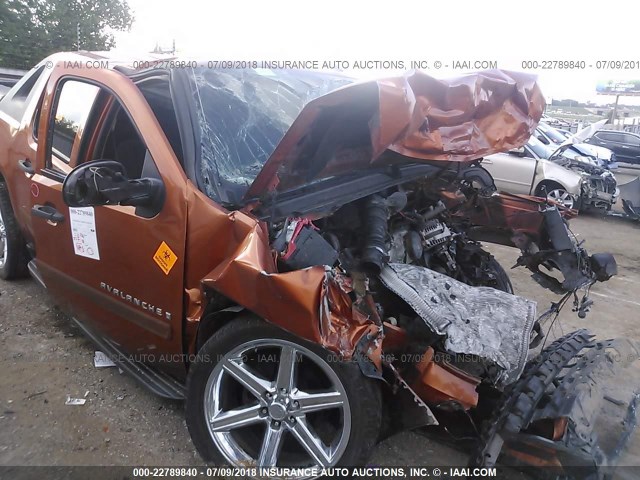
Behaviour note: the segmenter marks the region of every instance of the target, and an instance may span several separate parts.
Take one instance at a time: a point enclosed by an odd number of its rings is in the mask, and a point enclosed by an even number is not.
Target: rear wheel
[[[0,278],[7,280],[19,278],[26,276],[27,272],[27,261],[28,257],[26,251],[25,243],[17,223],[11,204],[6,184],[0,180]]]
[[[361,465],[366,462],[379,435],[381,416],[381,394],[378,384],[362,375],[356,363],[341,362],[331,353],[254,317],[245,317],[233,321],[214,334],[200,350],[197,361],[190,367],[186,412],[187,424],[194,443],[204,459],[219,465],[301,467],[344,465]]]

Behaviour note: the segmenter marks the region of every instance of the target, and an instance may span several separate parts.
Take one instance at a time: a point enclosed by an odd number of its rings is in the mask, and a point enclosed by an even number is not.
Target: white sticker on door
[[[75,254],[89,258],[100,260],[96,232],[94,207],[72,208],[71,206],[69,209],[72,238]]]

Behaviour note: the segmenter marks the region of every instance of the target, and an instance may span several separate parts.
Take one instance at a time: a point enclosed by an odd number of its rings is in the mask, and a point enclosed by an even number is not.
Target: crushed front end
[[[496,193],[492,177],[474,161],[481,156],[524,144],[541,115],[542,96],[532,79],[492,72],[488,76],[446,83],[418,75],[344,88],[308,104],[248,190],[244,207],[216,220],[228,224],[230,232],[223,245],[227,256],[202,280],[204,295],[218,295],[278,326],[338,354],[342,361],[356,361],[363,375],[379,380],[392,399],[391,424],[408,428],[442,425],[444,431],[475,438],[482,451],[473,456],[478,465],[495,462],[511,443],[503,439],[515,434],[517,442],[530,441],[558,451],[577,449],[572,435],[597,443],[576,419],[600,384],[572,368],[585,362],[616,368],[607,353],[613,344],[595,342],[587,333],[570,334],[568,351],[556,342],[530,361],[531,352],[546,338],[543,324],[571,298],[580,317],[586,315],[593,303],[588,294],[591,286],[616,274],[615,259],[609,254],[590,255],[569,230],[567,222],[574,213],[533,197]],[[520,249],[518,265],[528,268],[537,282],[564,297],[539,317],[534,302],[515,295],[506,271],[480,242],[496,243]],[[574,394],[573,401],[554,391]],[[638,352],[631,345],[629,359]]]
[[[569,158],[561,155],[566,147],[562,147],[552,155],[553,161],[580,175],[581,176],[579,204],[582,208],[589,208],[609,211],[616,202],[620,192],[617,186],[617,182],[613,173],[607,169],[596,164],[590,157],[576,156]]]

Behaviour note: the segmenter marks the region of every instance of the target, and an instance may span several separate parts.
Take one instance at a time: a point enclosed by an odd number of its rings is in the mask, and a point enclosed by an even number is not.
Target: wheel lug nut
[[[274,427],[277,428],[280,426],[280,422],[278,421],[274,421],[273,424]]]
[[[272,398],[272,394],[269,392],[268,392],[265,394],[266,398]]]
[[[268,412],[267,408],[262,408],[260,412],[262,413],[260,414],[266,415]]]
[[[297,409],[301,406],[300,405],[298,401],[294,401],[293,403],[293,407]]]
[[[291,423],[295,423],[296,421],[295,417],[291,416],[290,415],[289,419]]]

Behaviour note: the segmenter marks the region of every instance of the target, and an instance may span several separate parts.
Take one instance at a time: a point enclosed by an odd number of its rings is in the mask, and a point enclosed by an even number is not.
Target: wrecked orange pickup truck
[[[440,425],[473,439],[472,462],[478,466],[513,461],[556,466],[609,464],[612,453],[601,449],[583,406],[601,384],[584,380],[585,368],[596,376],[611,349],[637,351],[627,342],[596,342],[586,331],[577,331],[556,341],[527,363],[527,357],[545,335],[543,322],[572,297],[581,317],[590,309],[589,287],[617,273],[611,254],[589,255],[568,231],[567,220],[573,213],[538,198],[496,193],[492,177],[479,164],[482,156],[523,146],[536,127],[545,103],[534,78],[523,74],[491,70],[443,82],[420,73],[359,83],[340,75],[308,71],[214,70],[195,62],[142,69],[91,54],[71,53],[51,56],[32,70],[0,100],[0,275],[7,280],[31,273],[71,314],[85,332],[125,370],[161,396],[186,400],[187,425],[198,450],[206,461],[239,466],[321,466],[365,464],[377,440],[395,429]],[[537,318],[535,303],[515,295],[506,272],[482,246],[482,240],[520,248],[519,265],[529,268],[537,282],[565,296],[547,314]]]

